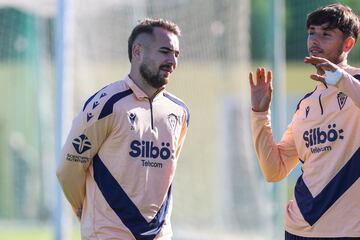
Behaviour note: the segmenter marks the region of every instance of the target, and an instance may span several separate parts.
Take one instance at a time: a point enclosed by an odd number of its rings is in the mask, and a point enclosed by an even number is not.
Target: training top
[[[183,102],[163,89],[159,90],[155,97],[151,101],[146,94],[127,76],[124,80],[115,82],[100,90],[86,101],[81,112],[74,119],[70,132],[61,153],[61,161],[57,171],[59,181],[66,197],[75,211],[82,209],[81,222],[81,231],[82,239],[113,239],[130,240],[134,239],[149,240],[155,239],[166,240],[171,239],[172,233],[170,222],[170,217],[172,205],[171,188],[178,159],[185,137],[189,122],[189,111]]]
[[[313,92],[306,94],[299,104],[291,122],[278,144],[274,143],[270,122],[269,112],[256,112],[252,111],[251,116],[253,140],[258,158],[263,174],[268,181],[279,181],[288,175],[291,170],[300,162],[302,173],[298,179],[295,187],[293,200],[288,203],[285,215],[285,230],[295,235],[307,237],[360,237],[360,109],[360,69],[351,68],[345,73],[336,86],[327,86],[319,81]]]

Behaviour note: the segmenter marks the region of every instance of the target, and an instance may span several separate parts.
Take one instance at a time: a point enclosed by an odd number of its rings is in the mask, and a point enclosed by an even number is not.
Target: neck
[[[130,72],[129,76],[138,87],[147,95],[149,99],[151,99],[155,96],[157,92],[161,90],[162,89],[158,89],[154,88],[148,84],[146,82],[142,77],[141,75],[138,75],[131,73]]]
[[[337,66],[338,66],[343,69],[345,69],[349,67],[348,62],[347,64],[347,59],[345,59],[343,60],[338,63],[337,62]]]
[[[345,68],[349,67],[347,60],[348,53],[346,52],[342,52],[337,59],[338,60],[336,64],[337,65],[341,68],[345,69]]]

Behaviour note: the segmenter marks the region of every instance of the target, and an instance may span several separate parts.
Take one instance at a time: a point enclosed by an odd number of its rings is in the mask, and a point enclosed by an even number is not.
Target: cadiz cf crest
[[[340,92],[337,94],[337,97],[338,103],[340,110],[344,107],[345,103],[346,103],[347,97],[344,93]]]
[[[172,113],[168,115],[168,119],[169,125],[172,130],[173,133],[175,133],[178,123],[178,117],[174,114]]]

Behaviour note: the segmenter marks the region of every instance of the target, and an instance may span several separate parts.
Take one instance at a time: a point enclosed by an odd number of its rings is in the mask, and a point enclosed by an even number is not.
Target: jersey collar
[[[149,99],[149,98],[134,82],[129,76],[130,75],[127,75],[124,80],[127,85],[133,92],[133,93],[138,100]],[[164,87],[157,91],[153,100],[157,99],[160,95],[161,96],[163,95],[159,93],[162,93],[164,91]]]

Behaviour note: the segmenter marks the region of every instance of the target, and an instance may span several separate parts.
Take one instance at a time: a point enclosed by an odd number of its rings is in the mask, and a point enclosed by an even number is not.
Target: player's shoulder
[[[88,122],[94,118],[99,119],[106,117],[112,113],[114,104],[123,98],[127,96],[132,94],[132,90],[126,85],[124,80],[119,80],[108,85],[104,87],[87,99],[83,106],[82,111],[86,114],[87,122]]]
[[[345,70],[355,78],[360,81],[360,68],[358,68],[350,66],[348,69]]]
[[[189,109],[183,100],[179,98],[173,94],[165,90],[163,93],[162,93],[165,98],[168,99],[169,102],[171,102],[181,108],[186,112],[187,118],[187,122],[189,123],[190,116],[190,112]]]
[[[84,111],[88,108],[94,108],[99,105],[100,105],[113,96],[119,93],[129,90],[129,88],[128,88],[123,80],[119,80],[119,81],[114,82],[102,88],[96,92],[86,100],[83,106],[82,111]]]
[[[171,93],[167,91],[163,91],[163,96],[171,102],[172,102],[177,105],[185,109],[186,109],[187,112],[189,112],[189,110],[187,106],[183,100]]]

